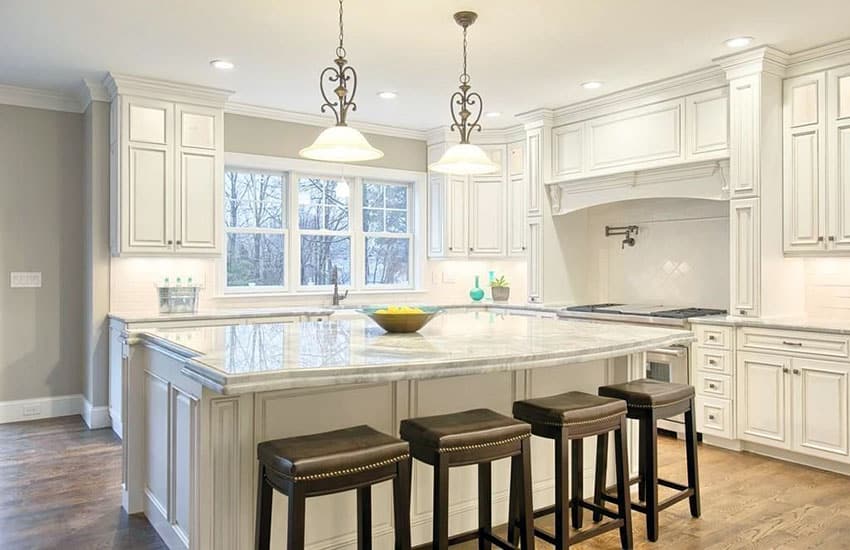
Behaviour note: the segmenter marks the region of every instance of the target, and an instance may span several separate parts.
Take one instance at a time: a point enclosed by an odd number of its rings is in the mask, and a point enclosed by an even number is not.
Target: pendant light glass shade
[[[310,147],[302,149],[298,154],[302,157],[314,160],[337,162],[355,162],[379,159],[384,156],[383,152],[371,146],[363,135],[357,130],[348,126],[333,126],[323,130]]]
[[[478,146],[470,143],[461,143],[452,146],[446,150],[439,160],[429,166],[430,170],[440,173],[458,175],[475,175],[492,173],[500,171],[500,166],[492,161],[488,155]]]

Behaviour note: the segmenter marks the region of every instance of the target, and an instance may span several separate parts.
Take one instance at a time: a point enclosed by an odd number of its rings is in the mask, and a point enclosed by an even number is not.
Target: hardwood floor
[[[109,429],[89,431],[78,416],[24,423],[0,425],[0,549],[110,549],[157,550],[166,548],[144,517],[129,517],[120,510],[121,444]],[[801,549],[810,548],[831,549],[850,548],[850,478],[753,455],[700,446],[700,458],[703,511],[702,519],[691,519],[686,501],[661,513],[660,541],[654,545],[644,540],[644,516],[634,513],[636,549]],[[659,438],[660,475],[675,480],[685,480],[684,444],[670,438]],[[615,531],[577,546],[589,549],[614,549],[620,545]],[[551,529],[550,518],[543,518],[539,524]],[[455,548],[474,549],[478,544],[470,543]],[[536,548],[552,548],[539,540]],[[584,522],[590,523],[589,513]]]

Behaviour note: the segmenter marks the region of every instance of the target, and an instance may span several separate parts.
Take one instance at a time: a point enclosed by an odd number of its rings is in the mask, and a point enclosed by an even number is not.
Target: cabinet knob
[[[787,367],[783,367],[782,369],[783,373],[787,373],[786,374],[789,372],[789,368]]]
[[[801,373],[801,371],[800,370],[795,368],[792,372],[796,375],[800,375]]]
[[[473,251],[475,249],[473,247],[469,247],[469,251]]]
[[[453,250],[453,247],[450,247],[448,248],[450,252],[451,251]]]
[[[822,242],[824,241],[824,237],[823,236],[819,236],[817,240],[817,242]]]
[[[709,365],[715,365],[717,364],[715,360],[713,359],[709,359],[708,362]]]
[[[742,309],[738,311],[741,316],[745,316],[747,315],[747,311]]]
[[[178,245],[182,245],[182,241],[181,240],[177,240],[176,243]]]
[[[173,241],[171,240],[167,240],[167,244],[170,245],[174,244],[173,243]]]
[[[828,239],[830,242],[834,242],[835,241],[835,237],[831,235],[828,238]]]
[[[526,246],[522,246],[521,248],[524,252],[526,250]]]
[[[712,383],[710,383],[709,386],[710,389],[715,389],[717,388],[716,384]]]
[[[709,416],[708,414],[708,419],[711,420],[715,420],[715,415],[710,414]]]
[[[709,335],[708,338],[708,340],[713,341],[717,340],[715,339],[717,338],[713,335]]]

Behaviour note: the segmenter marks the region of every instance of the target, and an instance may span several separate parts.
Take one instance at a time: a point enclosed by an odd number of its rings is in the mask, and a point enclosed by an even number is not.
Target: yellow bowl
[[[361,309],[360,312],[367,316],[387,332],[394,333],[409,333],[416,332],[423,328],[433,317],[440,313],[441,309],[432,307],[428,308],[420,307],[424,311],[421,313],[410,312],[394,313],[377,313],[377,308]]]

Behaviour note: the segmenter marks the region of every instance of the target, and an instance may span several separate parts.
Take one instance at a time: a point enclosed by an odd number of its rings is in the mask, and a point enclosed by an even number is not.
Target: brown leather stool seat
[[[518,507],[511,517],[519,517],[523,548],[533,548],[532,521],[530,447],[531,427],[527,424],[487,409],[475,409],[462,412],[402,420],[400,427],[401,437],[409,442],[413,457],[434,467],[433,537],[431,543],[422,547],[444,550],[451,544],[478,539],[483,548],[495,544],[503,548],[515,547],[492,533],[492,461],[511,457],[511,507]],[[449,467],[478,464],[479,526],[477,530],[449,537],[448,531],[449,495]]]
[[[637,482],[640,502],[633,503],[633,510],[646,514],[647,538],[651,541],[657,541],[659,534],[659,512],[686,498],[689,502],[691,515],[698,518],[701,513],[698,466],[696,428],[694,414],[695,389],[689,385],[663,382],[649,379],[641,379],[630,382],[600,387],[598,395],[626,400],[629,417],[639,422],[639,476],[629,483]],[[657,436],[657,421],[684,414],[686,446],[687,474],[687,485],[658,477]],[[595,502],[613,501],[609,490],[604,487],[605,466],[597,462],[597,490]],[[659,502],[659,485],[674,489],[677,493]]]
[[[272,488],[289,496],[287,535],[287,550],[300,550],[304,548],[305,503],[307,497],[336,493],[357,489],[357,503],[358,541],[362,548],[371,547],[371,485],[387,480],[393,479],[396,548],[410,549],[410,451],[406,442],[363,425],[334,431],[262,442],[257,449],[259,464],[256,546],[257,550],[268,550],[270,542],[272,501]]]
[[[536,517],[555,513],[555,534],[536,528],[534,534],[560,549],[615,529],[619,529],[622,548],[633,548],[630,501],[628,491],[628,464],[625,429],[627,410],[626,401],[574,391],[557,395],[514,402],[513,417],[531,423],[533,435],[555,440],[555,505],[534,511]],[[617,465],[618,509],[616,513],[605,509],[603,503],[585,501],[583,494],[583,438],[597,436],[597,460],[608,461],[608,436],[613,431],[615,435],[615,457]],[[571,513],[573,527],[582,528],[584,509],[589,509],[601,520],[603,515],[613,520],[571,535],[569,531],[569,514]],[[570,474],[572,474],[571,498],[567,496]],[[571,453],[572,465],[567,459]],[[510,528],[516,523],[512,519]]]
[[[694,387],[684,384],[667,383],[649,379],[641,379],[630,382],[599,387],[599,395],[623,400],[627,403],[629,408],[662,408],[680,405],[686,408],[687,402],[693,398],[695,394]]]

